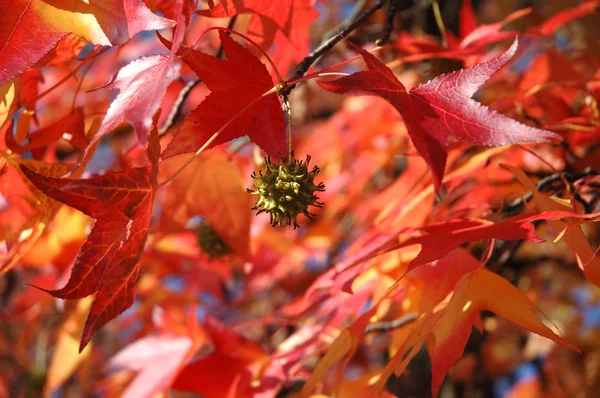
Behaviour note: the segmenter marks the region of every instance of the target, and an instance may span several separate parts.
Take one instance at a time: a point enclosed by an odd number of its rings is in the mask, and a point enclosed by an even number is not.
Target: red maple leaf
[[[489,24],[483,24],[476,26],[471,30],[467,32],[467,28],[462,32],[466,34],[461,37],[460,43],[458,46],[459,49],[464,49],[473,48],[483,52],[486,46],[513,37],[517,32],[502,30],[508,25],[514,21],[531,13],[531,9],[529,7],[524,9],[518,10],[510,14],[502,20],[498,22]]]
[[[444,257],[464,243],[476,242],[483,239],[522,240],[538,243],[543,241],[535,233],[534,221],[547,220],[556,220],[569,217],[577,219],[595,219],[600,213],[581,214],[564,211],[546,211],[538,213],[517,215],[495,223],[482,219],[455,219],[433,223],[420,228],[408,228],[400,232],[400,235],[415,233],[421,234],[397,243],[398,234],[392,233],[382,233],[375,228],[365,236],[365,244],[355,253],[349,256],[320,276],[306,292],[306,297],[314,297],[317,292],[327,290],[329,294],[335,294],[341,291],[352,292],[352,281],[369,266],[368,260],[382,254],[413,245],[421,245],[419,253],[407,266],[406,272]]]
[[[391,103],[402,116],[411,139],[417,150],[432,171],[435,188],[439,193],[445,167],[449,143],[452,138],[480,145],[497,146],[521,142],[534,142],[561,141],[561,137],[554,133],[524,125],[493,110],[471,99],[472,95],[498,70],[515,54],[517,47],[517,39],[512,46],[502,55],[489,61],[436,78],[409,91],[404,86],[395,76],[391,70],[370,53],[360,48],[355,48],[366,62],[368,69],[330,82],[318,82],[320,86],[328,90],[339,93],[353,92],[358,94],[377,95]]]
[[[73,266],[71,276],[66,286],[59,290],[47,291],[54,296],[66,299],[78,299],[96,293],[81,339],[80,351],[85,347],[95,332],[132,305],[134,300],[134,287],[139,270],[139,260],[144,247],[151,218],[152,207],[156,186],[156,167],[143,167],[114,172],[84,180],[60,178],[52,178],[41,175],[21,165],[22,171],[36,187],[52,198],[77,209],[97,220],[87,240],[81,249]]]
[[[478,24],[470,0],[465,0],[459,12],[459,37],[454,36],[450,31],[446,32],[447,45],[445,46],[430,37],[423,38],[402,32],[396,44],[401,51],[409,53],[402,57],[402,62],[415,62],[435,58],[443,58],[463,60],[472,65],[476,60],[485,55],[488,46],[506,39],[515,37],[516,31],[503,29],[514,21],[531,13],[531,7],[515,11],[500,21],[489,24]]]
[[[543,35],[547,35],[548,36],[553,34],[562,26],[572,21],[597,12],[597,10],[600,5],[600,1],[596,0],[585,0],[578,5],[578,6],[564,10],[558,13],[544,22],[539,27],[532,29],[533,33],[537,31]]]
[[[227,60],[222,60],[200,52],[191,51],[182,58],[206,84],[212,92],[185,120],[173,139],[162,155],[163,158],[190,152],[195,152],[229,121],[232,121],[211,144],[209,148],[248,134],[249,138],[273,157],[287,153],[287,143],[284,120],[280,102],[277,96],[269,95],[257,101],[262,95],[274,87],[274,83],[263,63],[248,50],[236,42],[221,30],[219,34]],[[251,107],[243,111],[252,101],[256,101]]]
[[[200,15],[209,16],[215,18],[231,17],[238,14],[253,14],[247,31],[252,34],[257,34],[262,37],[262,44],[267,47],[273,44],[277,30],[281,31],[296,48],[297,54],[301,59],[309,50],[308,30],[312,21],[318,17],[318,13],[308,0],[284,0],[276,1],[254,0],[224,0],[214,7],[214,11],[207,10],[198,12]]]
[[[92,2],[57,0],[50,3],[40,0],[0,1],[0,84],[18,75],[34,64],[57,45],[59,40],[71,32],[95,44],[112,46],[123,44],[139,31],[161,29],[173,26],[174,22],[154,15],[140,0],[109,0]]]

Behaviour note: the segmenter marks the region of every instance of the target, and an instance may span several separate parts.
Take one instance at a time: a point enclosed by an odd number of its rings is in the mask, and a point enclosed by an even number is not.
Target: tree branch
[[[386,44],[389,40],[394,27],[394,21],[398,10],[398,6],[399,0],[391,0],[388,9],[386,21],[386,25],[382,37],[375,42],[379,46]]]
[[[418,319],[418,312],[413,312],[405,315],[399,318],[390,321],[386,321],[373,323],[367,325],[365,329],[365,334],[369,333],[378,332],[386,332],[392,330],[397,329],[415,321]]]
[[[554,187],[555,183],[560,183],[560,188],[564,190],[563,178],[571,184],[584,177],[600,175],[598,171],[588,168],[581,172],[575,172],[555,173],[547,176],[538,181],[536,187],[539,192],[552,191],[559,188]],[[502,216],[507,217],[521,213],[526,203],[530,201],[533,197],[533,192],[527,192],[526,194],[506,204],[502,209]]]
[[[360,26],[378,10],[383,7],[386,0],[377,0],[374,4],[357,17],[354,21],[349,24],[335,35],[321,43],[318,47],[307,56],[298,64],[294,73],[290,80],[299,78],[303,76],[317,59],[333,48],[336,44],[346,37]],[[286,94],[289,95],[296,85],[292,85],[287,88]]]

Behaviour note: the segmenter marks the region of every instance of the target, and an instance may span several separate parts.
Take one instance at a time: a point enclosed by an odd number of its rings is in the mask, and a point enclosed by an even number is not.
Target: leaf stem
[[[332,76],[341,77],[349,76],[349,74],[348,73],[338,72],[318,72],[311,74],[294,79],[287,81],[286,84],[291,85],[295,85],[299,83],[320,77],[328,77]]]
[[[32,105],[41,99],[61,85],[66,81],[72,77],[83,67],[90,61],[94,60],[99,56],[111,48],[107,47],[100,49],[99,51],[95,51],[99,48],[97,46],[82,62],[64,77],[52,86],[38,96],[33,100],[23,104],[24,107],[28,107]]]
[[[165,180],[159,184],[158,183],[158,188],[161,188],[170,182],[174,179],[188,166],[205,150],[209,147],[212,142],[221,134],[223,130],[229,126],[234,120],[251,107],[267,96],[278,92],[278,86],[275,86],[255,99],[238,112],[224,124],[203,144],[201,148],[196,151],[177,171]]]
[[[390,321],[386,321],[371,323],[367,325],[364,332],[365,334],[377,332],[386,332],[394,330],[402,327],[417,320],[420,315],[416,312],[411,312],[399,318]]]
[[[295,84],[319,77],[334,76],[347,76],[350,74],[338,72],[319,72],[292,80],[276,86],[282,105],[285,120],[288,144],[288,161],[292,160],[293,154],[292,131],[292,115],[291,107],[286,90],[287,84]]]
[[[438,1],[437,0],[433,0],[432,5],[433,10],[436,22],[438,26],[440,33],[443,47],[448,48],[447,31],[446,33],[445,25],[444,25]]]
[[[293,148],[292,141],[292,122],[291,105],[287,96],[284,89],[282,89],[282,86],[278,86],[278,92],[279,96],[282,103],[282,109],[284,113],[288,143],[288,161],[291,161],[292,157]]]
[[[398,9],[398,0],[391,0],[388,9],[385,28],[383,33],[381,37],[376,42],[377,46],[381,46],[387,43],[389,40],[394,27],[394,22]]]

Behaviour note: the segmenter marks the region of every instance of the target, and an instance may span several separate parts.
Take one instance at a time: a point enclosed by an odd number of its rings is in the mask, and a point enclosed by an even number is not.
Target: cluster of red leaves
[[[0,329],[0,351],[15,366],[0,375],[0,397],[42,388],[46,395],[75,384],[79,392],[147,398],[169,389],[195,392],[203,396],[271,396],[293,390],[295,381],[302,382],[301,397],[319,390],[335,396],[389,395],[384,386],[391,376],[403,374],[425,343],[431,362],[431,394],[437,395],[446,376],[469,383],[474,377],[458,373],[473,326],[493,336],[499,322],[486,324],[481,311],[489,311],[520,327],[578,352],[581,345],[542,322],[534,291],[527,294],[513,285],[504,272],[518,258],[543,251],[582,270],[579,282],[591,296],[600,285],[600,264],[585,232],[595,238],[599,159],[595,149],[600,133],[600,63],[598,43],[567,28],[595,13],[600,1],[590,0],[533,21],[523,30],[503,29],[536,13],[532,9],[514,10],[499,22],[479,25],[470,0],[461,1],[459,37],[444,31],[442,45],[438,38],[398,31],[382,49],[347,44],[344,58],[359,54],[352,73],[329,81],[315,69],[316,84],[293,90],[289,100],[295,112],[293,150],[311,155],[328,189],[320,197],[326,203],[313,222],[304,222],[300,231],[271,229],[265,217],[253,217],[249,175],[261,166],[260,151],[275,158],[288,152],[288,140],[280,94],[289,85],[279,77],[309,53],[309,28],[319,14],[314,0],[223,0],[219,2],[114,0],[90,2],[25,0],[0,2],[0,256],[2,323],[27,327]],[[218,258],[200,249],[199,216],[231,251]],[[426,81],[412,63],[444,64],[449,59],[460,62],[461,68]],[[314,120],[320,112],[307,99],[325,97],[326,91],[346,95],[330,99],[336,112],[325,120]],[[365,346],[390,356],[384,364],[360,356]],[[386,345],[364,336],[368,331],[389,331]],[[413,321],[387,330],[384,322],[413,314]],[[201,79],[180,107],[180,94],[196,78]],[[350,364],[360,367],[360,379],[347,378]],[[557,33],[567,37],[569,46],[559,50]],[[330,23],[337,2],[326,2]],[[178,106],[182,116],[172,124],[172,113]],[[234,32],[222,24],[234,20]]]

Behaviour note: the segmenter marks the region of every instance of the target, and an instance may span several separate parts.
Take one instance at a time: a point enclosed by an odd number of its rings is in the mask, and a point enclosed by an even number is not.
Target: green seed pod
[[[223,256],[232,253],[231,248],[224,242],[220,236],[211,226],[207,221],[202,221],[196,231],[196,236],[198,244],[201,250],[208,255],[212,260]]]
[[[256,180],[252,190],[248,189],[249,194],[259,195],[259,199],[253,210],[258,210],[257,214],[267,212],[270,216],[270,221],[273,226],[294,225],[294,229],[298,227],[297,218],[298,214],[303,214],[311,220],[315,215],[307,210],[309,206],[323,207],[323,203],[319,202],[315,192],[326,191],[323,183],[315,185],[314,180],[320,169],[315,166],[309,171],[310,156],[307,155],[305,162],[294,159],[293,152],[287,162],[280,158],[279,165],[273,164],[269,156],[266,160],[266,172],[253,173],[252,178]]]

